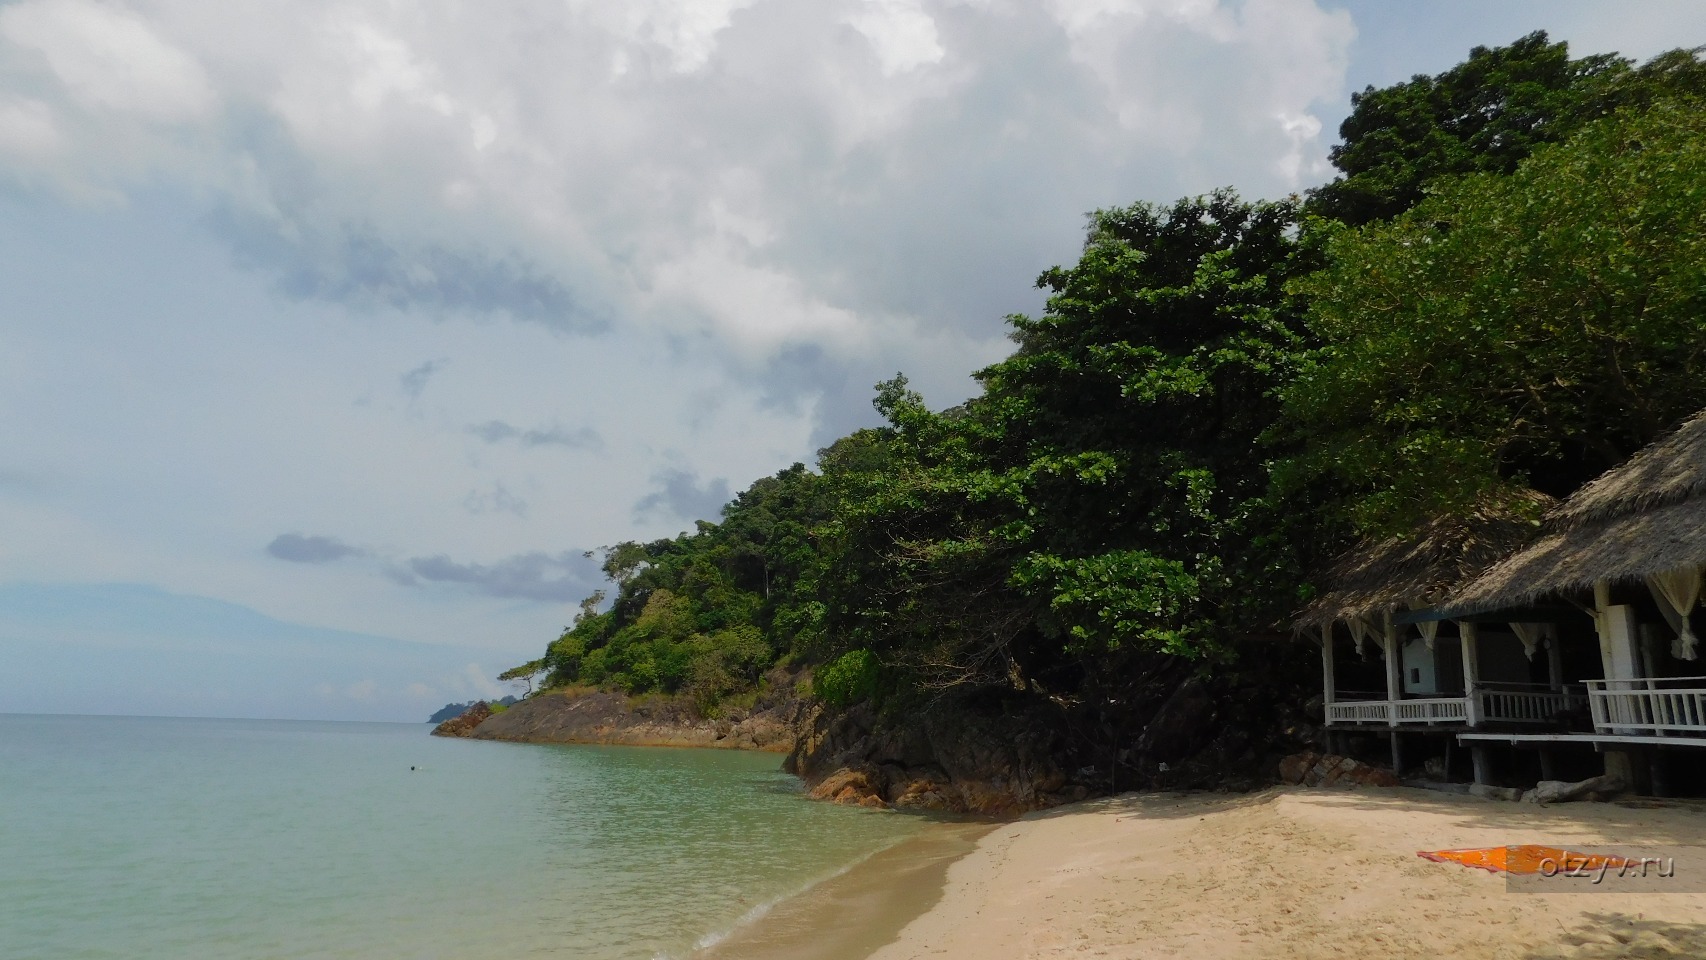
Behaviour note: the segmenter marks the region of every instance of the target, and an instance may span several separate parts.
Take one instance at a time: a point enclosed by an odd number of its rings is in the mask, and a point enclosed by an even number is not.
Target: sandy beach
[[[945,894],[870,960],[1211,956],[1217,958],[1517,958],[1706,957],[1706,893],[1524,894],[1509,892],[1502,875],[1418,859],[1417,850],[1528,844],[1706,844],[1706,809],[1581,803],[1542,808],[1406,789],[1343,792],[1278,788],[1249,796],[1127,795],[1050,811],[995,829],[948,869]]]
[[[1532,843],[1556,846],[1706,846],[1706,807],[1644,803],[1529,806],[1407,789],[1336,791],[1276,788],[1252,796],[1131,794],[1062,808],[999,826],[947,825],[883,854],[790,902],[705,953],[716,958],[820,958],[824,960],[1027,960],[1062,957],[1151,958],[1443,958],[1515,960],[1706,957],[1706,893],[1515,893],[1498,874],[1420,859],[1416,851]]]

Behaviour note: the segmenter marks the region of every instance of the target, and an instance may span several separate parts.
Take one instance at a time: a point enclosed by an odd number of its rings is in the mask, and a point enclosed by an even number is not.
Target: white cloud
[[[1297,188],[1322,150],[1318,109],[1337,105],[1349,20],[1304,0],[1093,2],[972,6],[912,0],[595,3],[487,8],[322,0],[240,17],[188,0],[138,0],[127,8],[78,0],[27,0],[0,13],[17,89],[0,106],[0,142],[18,175],[42,171],[47,150],[71,156],[51,172],[76,193],[121,195],[172,180],[219,205],[251,262],[310,280],[291,287],[305,295],[481,311],[547,290],[551,311],[580,310],[671,330],[696,313],[745,363],[800,339],[866,350],[850,326],[976,325],[991,333],[997,313],[943,316],[881,269],[892,254],[926,269],[978,241],[968,206],[1012,207],[1034,272],[1068,226],[1035,232],[1038,213],[1070,226],[1085,207],[1130,201],[1133,188],[1157,200],[1238,180],[1259,191]],[[924,194],[961,205],[959,219],[907,208]],[[129,113],[172,125],[171,131],[136,129]]]
[[[670,0],[637,0],[616,4],[590,0],[570,0],[568,6],[577,21],[603,30],[624,47],[634,45],[654,48],[663,54],[673,72],[688,73],[704,67],[716,49],[718,35],[728,27],[734,12],[751,5],[755,0],[695,0],[689,3]],[[616,51],[627,63],[626,49]]]
[[[192,120],[206,115],[214,106],[216,98],[203,69],[190,55],[160,37],[141,17],[122,9],[85,0],[29,0],[0,10],[0,36],[17,48],[39,55],[76,104],[90,110],[108,110],[167,122]]]
[[[498,699],[505,695],[503,688],[477,663],[470,662],[464,668],[461,678],[466,689],[471,690],[477,696],[484,699]]]
[[[63,141],[51,109],[42,101],[26,97],[6,95],[0,97],[0,150],[19,157],[32,165],[46,159],[59,149]]]
[[[940,44],[934,21],[922,8],[918,0],[864,0],[862,6],[847,16],[845,21],[869,41],[879,61],[884,76],[891,76],[941,61],[946,52]]]

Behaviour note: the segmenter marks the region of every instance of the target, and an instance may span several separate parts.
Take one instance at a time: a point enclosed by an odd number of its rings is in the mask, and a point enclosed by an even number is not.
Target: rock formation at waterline
[[[456,737],[471,737],[477,727],[494,715],[490,705],[484,701],[478,701],[459,714],[439,724],[432,732],[433,736]]]
[[[552,691],[529,698],[483,723],[470,735],[477,739],[549,743],[588,743],[643,746],[711,747],[786,752],[793,748],[805,706],[797,692],[799,677],[778,670],[766,682],[765,691],[750,708],[725,707],[714,717],[702,717],[685,697],[656,695],[633,697],[621,693],[595,690]]]
[[[1281,757],[1309,746],[1318,736],[1317,718],[1298,708],[1300,685],[1273,668],[1262,675],[1203,677],[1160,657],[1132,684],[1142,695],[1092,710],[1035,696],[945,699],[912,711],[877,712],[865,705],[835,712],[814,707],[786,767],[803,778],[814,797],[844,804],[923,809],[1004,816],[1133,788],[1248,790],[1274,781]]]

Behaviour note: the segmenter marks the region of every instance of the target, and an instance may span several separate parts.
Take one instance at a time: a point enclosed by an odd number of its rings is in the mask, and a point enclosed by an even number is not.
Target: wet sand
[[[739,928],[714,945],[694,954],[695,960],[863,960],[884,945],[894,941],[904,927],[938,903],[946,891],[949,866],[976,851],[979,840],[996,828],[992,823],[930,823],[919,834],[878,853],[801,894],[777,904],[755,922]]]

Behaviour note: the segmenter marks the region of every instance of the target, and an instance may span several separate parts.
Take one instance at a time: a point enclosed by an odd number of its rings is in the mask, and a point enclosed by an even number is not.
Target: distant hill
[[[437,724],[461,715],[477,703],[482,701],[474,700],[464,703],[450,703],[432,714],[427,722]],[[509,706],[517,702],[517,698],[512,695],[494,701],[484,701],[494,705]]]

